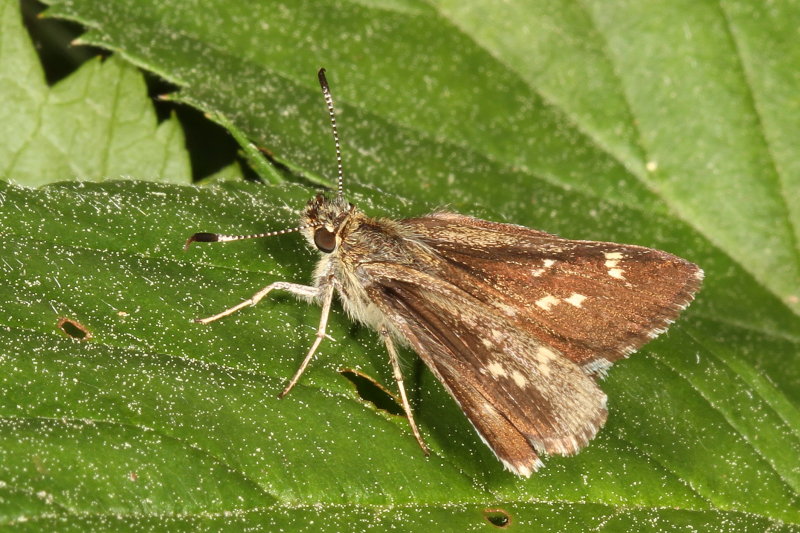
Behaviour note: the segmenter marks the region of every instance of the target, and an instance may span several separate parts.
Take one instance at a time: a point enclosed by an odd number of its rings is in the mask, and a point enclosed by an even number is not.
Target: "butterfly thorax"
[[[329,199],[319,194],[308,203],[302,221],[304,225],[311,226],[303,232],[311,244],[322,253],[314,275],[314,282],[317,287],[332,283],[339,294],[345,309],[352,317],[373,327],[380,324],[379,314],[366,294],[371,282],[360,267],[365,264],[389,262],[398,265],[405,265],[417,269],[426,270],[432,259],[432,253],[402,221],[370,217],[340,197]]]

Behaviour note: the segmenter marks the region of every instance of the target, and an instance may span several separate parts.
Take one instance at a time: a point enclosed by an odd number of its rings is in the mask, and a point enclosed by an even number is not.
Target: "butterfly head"
[[[311,244],[323,253],[331,253],[335,251],[342,240],[350,221],[358,211],[356,207],[345,200],[343,196],[337,194],[332,200],[321,193],[308,202],[301,223],[304,234]]]

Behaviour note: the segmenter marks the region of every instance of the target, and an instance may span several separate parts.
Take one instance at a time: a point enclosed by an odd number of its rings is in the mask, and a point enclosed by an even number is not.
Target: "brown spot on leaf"
[[[92,335],[88,328],[77,321],[66,317],[60,317],[57,323],[58,328],[69,337],[81,341],[90,339]]]
[[[511,515],[507,511],[497,508],[492,509],[484,509],[484,517],[489,523],[497,528],[504,529],[509,527],[512,522]]]

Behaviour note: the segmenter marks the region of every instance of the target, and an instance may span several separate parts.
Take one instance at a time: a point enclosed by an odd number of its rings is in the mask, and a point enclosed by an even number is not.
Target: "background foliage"
[[[0,338],[0,524],[16,530],[210,530],[251,528],[338,531],[379,529],[476,531],[496,529],[486,515],[511,518],[510,530],[618,530],[798,531],[800,520],[800,283],[800,165],[792,139],[798,138],[798,7],[794,2],[462,2],[406,0],[260,3],[52,0],[48,15],[78,22],[89,29],[79,40],[115,52],[106,60],[94,59],[57,82],[47,82],[14,1],[2,0],[0,10],[0,163],[5,181],[0,188]],[[315,259],[296,236],[197,248],[182,254],[182,242],[194,231],[249,233],[292,226],[305,201],[334,175],[333,149],[314,72],[327,68],[339,111],[350,200],[374,215],[408,216],[446,205],[461,212],[523,224],[571,237],[633,243],[662,248],[699,263],[708,281],[694,304],[670,332],[613,369],[603,385],[610,398],[610,421],[588,448],[574,458],[549,458],[541,473],[522,481],[503,471],[446,394],[410,352],[405,354],[419,422],[434,454],[424,459],[401,418],[366,401],[340,371],[350,369],[394,390],[385,355],[374,335],[334,311],[331,336],[302,382],[286,400],[275,397],[308,348],[320,312],[282,295],[205,328],[188,319],[222,310],[275,279],[306,281]],[[184,149],[184,127],[169,112],[158,122],[137,66],[176,86],[168,99],[198,109],[229,131],[263,183],[246,183],[235,160],[197,186],[189,185],[199,148]],[[84,326],[91,336],[80,341],[63,333],[63,318]]]

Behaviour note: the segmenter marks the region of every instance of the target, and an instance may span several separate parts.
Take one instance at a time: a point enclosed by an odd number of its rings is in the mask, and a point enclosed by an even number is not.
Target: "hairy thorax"
[[[400,221],[368,217],[359,211],[354,211],[343,225],[340,235],[340,244],[332,254],[324,254],[316,269],[315,285],[325,284],[332,277],[344,308],[351,317],[372,327],[384,327],[380,313],[367,295],[367,291],[372,285],[372,281],[361,267],[365,264],[387,262],[419,270],[426,271],[433,262],[431,255],[435,253],[419,240],[413,232]]]

